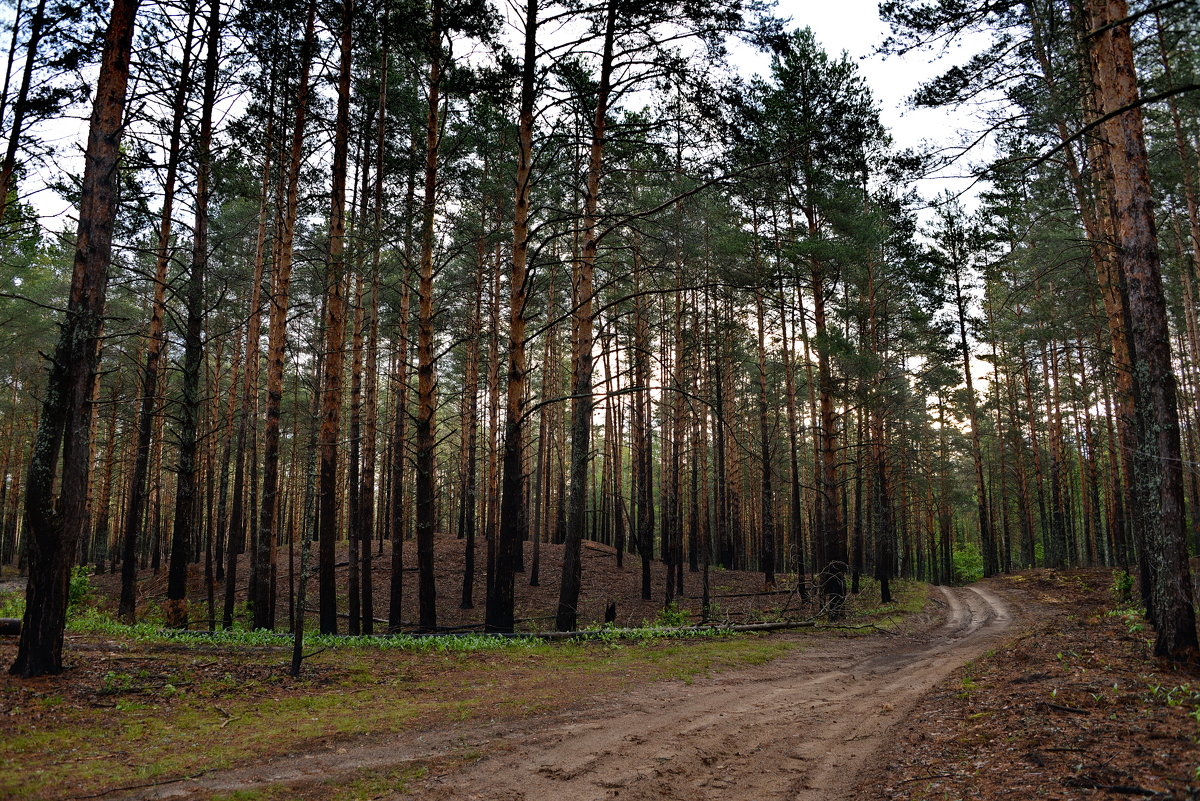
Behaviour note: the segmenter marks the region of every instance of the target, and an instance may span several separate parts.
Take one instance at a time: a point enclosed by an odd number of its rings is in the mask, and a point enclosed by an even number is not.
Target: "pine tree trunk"
[[[53,359],[26,482],[25,511],[29,533],[28,550],[29,578],[18,652],[9,672],[25,678],[63,672],[62,654],[70,572],[78,543],[88,528],[87,506],[92,396],[96,378],[117,203],[119,155],[137,0],[115,0],[108,21],[90,126],[81,191],[78,230],[67,311]],[[60,451],[63,463],[58,503],[54,499],[54,479]]]
[[[186,320],[183,355],[176,499],[164,617],[168,627],[186,628],[188,624],[187,567],[190,552],[198,543],[201,513],[197,458],[199,443],[199,419],[201,410],[200,383],[204,352],[205,276],[208,259],[208,216],[213,108],[216,98],[216,77],[220,39],[220,0],[211,0],[199,137],[196,144],[197,168],[193,250],[186,291]]]
[[[587,477],[592,423],[593,323],[593,284],[598,245],[597,215],[614,53],[614,43],[617,18],[617,3],[609,3],[607,10],[590,150],[584,206],[584,242],[581,256],[574,266],[572,278],[572,374],[570,492],[567,508],[566,541],[555,627],[562,632],[577,628],[581,575],[581,549],[584,534],[587,498]]]
[[[190,4],[179,77],[174,98],[164,185],[164,194],[158,234],[155,279],[150,325],[147,334],[136,434],[136,454],[131,478],[122,538],[122,579],[118,615],[131,625],[136,620],[136,584],[138,535],[141,530],[147,492],[147,482],[156,399],[158,392],[161,356],[164,345],[163,322],[165,314],[165,298],[170,250],[172,219],[179,160],[181,131],[190,85],[192,44],[195,16],[195,0]]]
[[[434,540],[436,523],[435,448],[436,443],[433,320],[434,315],[433,282],[434,275],[433,258],[439,140],[439,111],[442,70],[441,57],[441,0],[433,0],[428,48],[429,60],[424,185],[418,295],[418,405],[415,436],[416,442],[416,528],[418,572],[419,628],[428,633],[436,629],[436,587],[434,573]]]
[[[1195,659],[1199,651],[1185,536],[1178,412],[1149,174],[1131,39],[1125,0],[1088,0],[1091,28],[1088,45],[1093,65],[1099,111],[1114,115],[1105,123],[1107,174],[1116,235],[1117,260],[1125,280],[1128,296],[1136,419],[1139,448],[1136,453],[1135,493],[1145,499],[1141,528],[1154,575],[1153,595],[1156,631],[1155,654],[1177,660]]]
[[[346,318],[345,273],[347,163],[349,146],[353,0],[344,0],[340,5],[340,63],[332,172],[332,202],[326,275],[325,356],[322,383],[321,421],[318,446],[319,452],[318,491],[319,597],[320,633],[337,634],[337,609],[335,559],[335,548],[338,537],[338,442],[342,391]]]

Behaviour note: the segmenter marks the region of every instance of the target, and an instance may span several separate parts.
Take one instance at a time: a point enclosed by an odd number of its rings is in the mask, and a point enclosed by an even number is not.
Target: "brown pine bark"
[[[332,201],[326,275],[325,354],[322,382],[321,423],[318,438],[319,460],[318,480],[319,624],[322,635],[337,633],[337,609],[335,563],[335,547],[338,536],[338,443],[343,376],[346,311],[345,285],[346,281],[346,197],[350,124],[349,115],[351,79],[353,0],[344,0],[340,5],[340,62],[332,171]]]
[[[527,266],[529,247],[529,208],[536,64],[537,0],[527,0],[518,133],[518,151],[514,206],[512,263],[510,277],[509,322],[509,344],[499,533],[485,623],[488,631],[512,632],[514,620],[514,572],[518,559],[518,550],[528,528],[524,498],[524,428],[523,405],[527,389],[526,343],[526,307],[529,293]]]
[[[186,292],[186,318],[182,372],[176,497],[164,617],[168,626],[186,628],[188,624],[187,567],[191,551],[198,544],[201,518],[198,456],[201,406],[200,387],[204,355],[205,277],[209,255],[208,239],[212,124],[220,41],[220,0],[211,0],[208,24],[208,39],[199,135],[196,144],[197,161],[195,197],[195,218],[192,254]]]
[[[435,450],[436,441],[435,418],[434,333],[433,258],[438,159],[440,141],[439,112],[442,75],[441,20],[442,0],[432,0],[429,40],[427,44],[429,60],[425,138],[424,185],[421,225],[421,247],[418,281],[418,406],[415,424],[415,494],[418,573],[419,626],[422,631],[430,632],[436,629],[436,587],[434,573],[434,540],[436,524]]]
[[[758,401],[761,471],[761,512],[762,550],[760,558],[765,585],[768,590],[775,588],[775,536],[772,452],[766,365],[765,328],[765,315],[763,298],[761,290],[755,290],[757,333],[757,360],[759,397]]]
[[[292,131],[285,183],[285,198],[278,225],[276,257],[273,261],[269,296],[266,392],[264,412],[262,487],[256,560],[262,565],[270,564],[273,544],[278,535],[278,517],[280,424],[290,287],[293,264],[293,251],[299,200],[299,176],[303,159],[303,147],[310,92],[310,72],[315,39],[315,0],[311,0],[306,11],[305,33],[302,45]],[[270,622],[267,610],[270,588],[268,572],[260,569],[253,591],[254,629],[263,628]]]
[[[570,492],[567,508],[566,538],[560,592],[556,616],[556,626],[559,631],[574,630],[577,625],[577,610],[581,580],[581,550],[584,533],[587,498],[587,474],[592,426],[593,328],[594,274],[598,249],[598,206],[614,55],[614,41],[618,14],[616,2],[610,2],[606,10],[600,69],[593,120],[584,202],[583,248],[572,272],[572,358]]]
[[[137,0],[114,0],[106,31],[90,126],[80,198],[79,220],[67,311],[50,371],[26,483],[25,510],[29,535],[28,548],[29,580],[26,593],[26,608],[16,658],[9,672],[25,678],[63,672],[62,653],[70,573],[77,546],[88,527],[87,503],[93,390],[97,372],[118,191],[118,167]],[[60,451],[63,465],[57,503],[54,496],[55,471]]]
[[[1200,654],[1187,560],[1178,412],[1148,166],[1130,28],[1125,0],[1087,0],[1090,32],[1087,40],[1100,113],[1113,116],[1104,123],[1106,174],[1114,223],[1116,256],[1125,282],[1128,298],[1138,450],[1136,454],[1135,493],[1145,501],[1140,527],[1154,575],[1153,593],[1156,655],[1178,660],[1193,660]]]
[[[163,326],[174,200],[179,162],[181,130],[190,86],[192,44],[195,16],[195,1],[190,3],[179,77],[172,105],[172,120],[168,146],[163,201],[158,233],[154,290],[151,311],[151,318],[146,340],[146,353],[141,379],[141,391],[136,430],[136,454],[131,478],[122,537],[122,579],[118,615],[128,623],[134,623],[136,616],[136,584],[138,535],[141,529],[146,496],[152,432],[164,339]]]

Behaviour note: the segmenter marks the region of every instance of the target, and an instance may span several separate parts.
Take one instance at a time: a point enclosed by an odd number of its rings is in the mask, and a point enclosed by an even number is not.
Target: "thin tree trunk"
[[[556,616],[556,628],[563,631],[576,629],[581,578],[581,553],[587,498],[587,472],[592,421],[593,323],[593,284],[598,245],[597,214],[614,55],[614,43],[618,9],[616,2],[610,2],[607,8],[584,202],[584,243],[581,257],[573,268],[572,359],[570,490],[567,512],[567,525],[560,593]]]

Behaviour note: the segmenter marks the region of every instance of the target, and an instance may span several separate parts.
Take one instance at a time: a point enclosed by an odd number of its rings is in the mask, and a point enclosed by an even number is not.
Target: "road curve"
[[[995,644],[1013,621],[1006,603],[985,588],[939,588],[948,611],[945,623],[914,637],[877,637],[820,641],[759,668],[720,675],[694,684],[666,683],[636,691],[610,710],[600,706],[577,713],[573,719],[521,726],[488,750],[493,754],[467,769],[414,789],[417,797],[439,799],[571,799],[577,801],[608,799],[657,799],[744,801],[835,799],[852,796],[860,784],[862,768],[885,743],[887,732],[906,716],[919,698],[950,672]]]
[[[1013,621],[1006,603],[985,587],[937,588],[934,600],[945,607],[945,620],[916,634],[839,638],[805,638],[802,647],[767,664],[723,673],[693,682],[660,682],[567,711],[515,723],[445,729],[375,745],[298,755],[106,797],[128,800],[210,798],[213,794],[286,783],[313,784],[344,774],[349,781],[359,769],[388,768],[476,749],[487,756],[454,772],[410,785],[407,798],[503,801],[598,801],[602,799],[704,801],[833,801],[855,797],[872,756],[887,743],[889,730],[907,716],[919,698],[950,672],[999,642]]]

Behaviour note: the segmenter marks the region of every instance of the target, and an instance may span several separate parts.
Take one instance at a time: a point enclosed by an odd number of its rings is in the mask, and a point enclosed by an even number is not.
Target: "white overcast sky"
[[[879,105],[883,122],[891,131],[899,147],[916,147],[924,142],[946,147],[960,140],[963,132],[974,128],[970,110],[908,109],[907,99],[920,84],[971,54],[966,50],[883,58],[875,52],[890,31],[878,15],[878,0],[778,0],[775,15],[788,20],[788,28],[810,27],[825,50],[835,57],[844,51],[857,62]],[[74,210],[53,192],[39,191],[29,197],[52,228]],[[743,45],[734,45],[733,62],[746,74],[769,72],[769,56]],[[965,191],[970,199],[969,180],[944,176],[922,180],[918,188],[924,198],[931,199],[945,189]],[[72,119],[59,121],[54,127],[59,139],[76,138],[81,142],[86,125],[86,113]],[[77,167],[78,153],[68,153],[62,156],[62,166]],[[35,187],[25,186],[26,193]]]
[[[925,142],[941,147],[956,144],[964,133],[976,127],[970,109],[909,109],[907,99],[922,83],[973,54],[970,39],[963,48],[952,48],[947,52],[915,53],[902,57],[877,55],[876,50],[890,32],[887,24],[878,17],[878,0],[779,0],[775,15],[790,20],[788,28],[810,27],[827,52],[835,56],[844,51],[857,62],[880,107],[882,119],[900,147],[915,147]],[[960,169],[950,169],[944,176],[923,180],[918,188],[924,197],[931,198],[945,189],[957,192],[967,190],[970,179],[947,177],[949,173],[959,173]],[[746,70],[764,73],[769,69],[769,57],[746,48],[735,53],[735,61]]]

